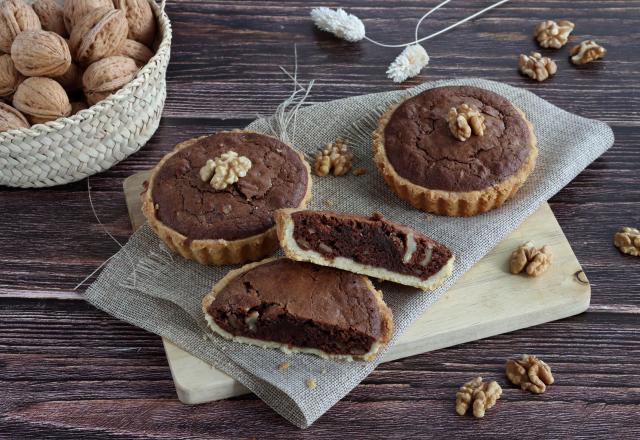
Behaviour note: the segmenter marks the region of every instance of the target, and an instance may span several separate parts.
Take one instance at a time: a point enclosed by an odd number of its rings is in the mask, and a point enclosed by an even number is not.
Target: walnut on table
[[[200,170],[200,176],[203,181],[209,182],[214,189],[218,190],[222,190],[238,181],[240,177],[245,177],[252,165],[250,159],[244,156],[239,156],[235,151],[229,151],[214,159],[209,159],[206,163]]]
[[[332,172],[334,176],[341,176],[346,174],[351,170],[352,166],[353,154],[349,152],[347,142],[343,139],[339,138],[334,142],[327,145],[315,155],[315,161],[314,168],[315,174],[322,177],[327,175]]]
[[[501,387],[496,381],[488,382],[483,382],[481,377],[477,377],[462,385],[456,395],[456,411],[458,415],[464,415],[471,406],[473,414],[476,418],[483,418],[486,410],[494,406],[497,400],[501,397],[502,391]]]
[[[571,62],[576,65],[583,65],[603,57],[606,53],[606,49],[598,44],[593,40],[586,40],[570,49]]]
[[[535,80],[540,81],[544,81],[557,72],[557,66],[555,62],[548,57],[544,57],[538,52],[531,52],[530,55],[521,54],[518,61],[519,69],[522,74],[526,75]]]
[[[458,107],[451,107],[448,114],[448,120],[449,128],[454,137],[461,141],[465,141],[470,138],[472,134],[483,137],[485,128],[484,117],[480,111],[474,106],[464,103]]]
[[[540,46],[544,48],[552,48],[559,49],[567,43],[570,33],[574,30],[575,24],[567,20],[560,20],[557,22],[553,20],[547,20],[538,24],[535,29],[535,36]]]
[[[621,227],[614,237],[614,245],[622,252],[629,255],[636,256],[640,256],[640,230],[635,228],[629,227]]]
[[[535,248],[532,242],[530,241],[522,245],[512,252],[510,259],[510,269],[511,273],[516,274],[523,272],[530,276],[539,276],[547,270],[552,261],[552,254],[550,248],[546,245],[539,249]]]
[[[506,364],[506,375],[510,382],[521,387],[522,390],[529,391],[533,393],[540,394],[545,392],[547,386],[554,383],[554,379],[549,366],[544,362],[535,356],[524,354],[521,359],[509,360]]]

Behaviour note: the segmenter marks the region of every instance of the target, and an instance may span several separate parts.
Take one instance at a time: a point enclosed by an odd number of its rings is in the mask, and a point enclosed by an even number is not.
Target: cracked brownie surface
[[[207,311],[218,326],[235,336],[242,336],[300,347],[309,347],[336,354],[363,354],[368,352],[373,344],[383,335],[383,320],[376,298],[364,276],[344,271],[286,259],[278,260],[257,266],[233,279],[219,291]]]
[[[502,181],[517,172],[529,156],[530,132],[526,122],[517,109],[505,98],[487,90],[468,86],[448,86],[431,89],[405,101],[394,111],[384,131],[384,145],[387,157],[397,173],[413,183],[427,188],[449,191],[472,191],[482,189]],[[451,107],[457,107],[464,103],[475,106],[481,111],[485,119],[485,131],[483,136],[472,136],[463,143],[452,136],[448,124],[447,116]]]
[[[275,225],[273,214],[276,209],[298,206],[305,196],[308,183],[307,171],[298,153],[285,144],[272,137],[250,132],[221,132],[202,139],[171,156],[163,165],[154,179],[151,190],[157,217],[161,222],[192,240],[201,239],[217,239],[234,240],[249,237],[264,232]],[[217,190],[200,178],[199,171],[209,159],[213,159],[229,151],[233,151],[250,159],[253,165],[246,176],[223,190]]]

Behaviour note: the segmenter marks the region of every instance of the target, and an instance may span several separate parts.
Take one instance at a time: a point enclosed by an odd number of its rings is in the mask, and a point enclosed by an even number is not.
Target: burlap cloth
[[[613,144],[614,138],[611,129],[604,123],[579,117],[561,110],[530,92],[503,84],[479,79],[458,79],[426,83],[412,89],[354,97],[313,105],[300,110],[297,119],[295,146],[310,158],[318,148],[340,136],[348,136],[354,140],[355,166],[366,168],[366,175],[356,176],[314,178],[310,208],[327,209],[363,214],[379,211],[391,220],[410,225],[450,247],[457,256],[454,273],[443,286],[428,294],[389,283],[380,285],[386,301],[393,310],[396,331],[392,342],[466,271],[531,214]],[[535,127],[540,153],[535,170],[516,197],[497,210],[471,218],[451,218],[431,216],[413,209],[389,190],[373,163],[370,137],[377,115],[388,105],[408,94],[414,94],[436,86],[461,84],[478,86],[501,94],[525,112]],[[205,337],[205,323],[200,309],[201,299],[231,267],[204,267],[169,253],[146,224],[134,234],[124,248],[114,256],[98,278],[86,292],[86,299],[95,306],[118,318],[166,338],[241,382],[280,414],[299,427],[307,427],[365,378],[384,359],[384,352],[373,362],[338,363],[307,355],[287,355],[277,350],[269,350],[229,342],[217,336]],[[269,132],[270,123],[260,118],[248,126],[252,130]],[[306,380],[313,377],[317,380],[317,389],[307,389]],[[277,366],[286,360],[291,365],[287,371],[278,370]]]

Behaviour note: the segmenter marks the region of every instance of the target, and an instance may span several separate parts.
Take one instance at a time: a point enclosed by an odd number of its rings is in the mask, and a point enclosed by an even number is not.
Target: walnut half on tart
[[[230,272],[215,285],[210,293],[203,298],[202,307],[210,329],[227,339],[266,348],[278,348],[286,352],[301,352],[338,360],[371,360],[390,339],[393,329],[392,313],[383,301],[381,292],[377,291],[367,277],[336,269],[279,258],[273,258],[255,263],[251,263]]]
[[[275,210],[283,208],[300,208],[305,206],[311,194],[310,168],[299,152],[273,137],[257,133],[239,130],[222,132],[180,143],[155,166],[143,195],[143,212],[150,226],[169,248],[186,258],[208,265],[236,264],[260,259],[273,253],[278,247],[274,216]]]
[[[458,216],[472,216],[499,207],[519,190],[534,168],[538,152],[533,127],[522,112],[502,96],[484,89],[468,86],[447,86],[430,89],[389,108],[381,117],[373,136],[375,161],[388,186],[398,195],[418,209],[441,215]]]
[[[408,227],[387,221],[379,214],[368,217],[325,211],[298,210],[284,209],[276,212],[277,231],[281,246],[289,258],[300,261],[306,261],[325,266],[329,266],[417,288],[426,291],[432,290],[441,285],[445,279],[451,275],[455,258],[453,254],[447,247]]]

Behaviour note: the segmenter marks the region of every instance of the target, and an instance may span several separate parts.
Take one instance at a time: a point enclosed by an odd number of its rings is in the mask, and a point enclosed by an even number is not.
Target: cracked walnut
[[[346,174],[351,170],[352,166],[353,154],[349,152],[347,142],[343,139],[339,138],[334,142],[327,145],[315,155],[315,161],[314,168],[315,174],[322,177],[327,175],[332,172],[334,176],[341,176]]]
[[[570,33],[574,30],[575,24],[567,20],[560,20],[557,22],[553,20],[547,20],[538,24],[535,29],[535,36],[540,46],[544,48],[552,48],[559,49],[567,43]]]
[[[528,275],[533,277],[538,276],[545,272],[551,264],[552,260],[552,253],[549,247],[546,245],[539,249],[535,248],[532,242],[530,241],[522,245],[512,252],[510,259],[510,272],[513,274],[518,274],[524,272]]]
[[[540,394],[545,392],[547,386],[554,383],[554,379],[549,366],[544,362],[535,356],[524,354],[521,359],[509,360],[506,364],[506,375],[510,382],[521,387],[522,390],[529,391],[533,393]]]
[[[466,141],[472,134],[483,137],[485,129],[484,117],[480,111],[475,107],[465,103],[458,107],[451,107],[448,114],[448,121],[450,130],[454,137],[460,141]]]
[[[458,415],[464,415],[471,406],[473,414],[476,418],[483,418],[486,410],[494,406],[497,400],[501,397],[502,391],[501,387],[496,381],[488,382],[483,382],[481,377],[477,377],[462,385],[456,395],[456,411]]]
[[[570,49],[571,62],[576,65],[583,65],[603,57],[606,53],[606,49],[598,44],[593,40],[586,40]]]
[[[217,190],[223,190],[228,186],[237,182],[241,177],[245,177],[252,165],[251,161],[247,157],[239,156],[235,151],[229,151],[214,159],[209,159],[206,163],[200,170],[200,178],[205,182],[209,181],[212,187]]]
[[[621,227],[615,235],[614,238],[614,245],[622,252],[629,255],[636,256],[640,256],[640,230],[635,228],[629,227]]]
[[[518,61],[519,69],[521,73],[528,76],[533,79],[542,82],[557,72],[557,66],[555,62],[547,57],[543,57],[539,52],[532,52],[529,56],[521,54]]]

